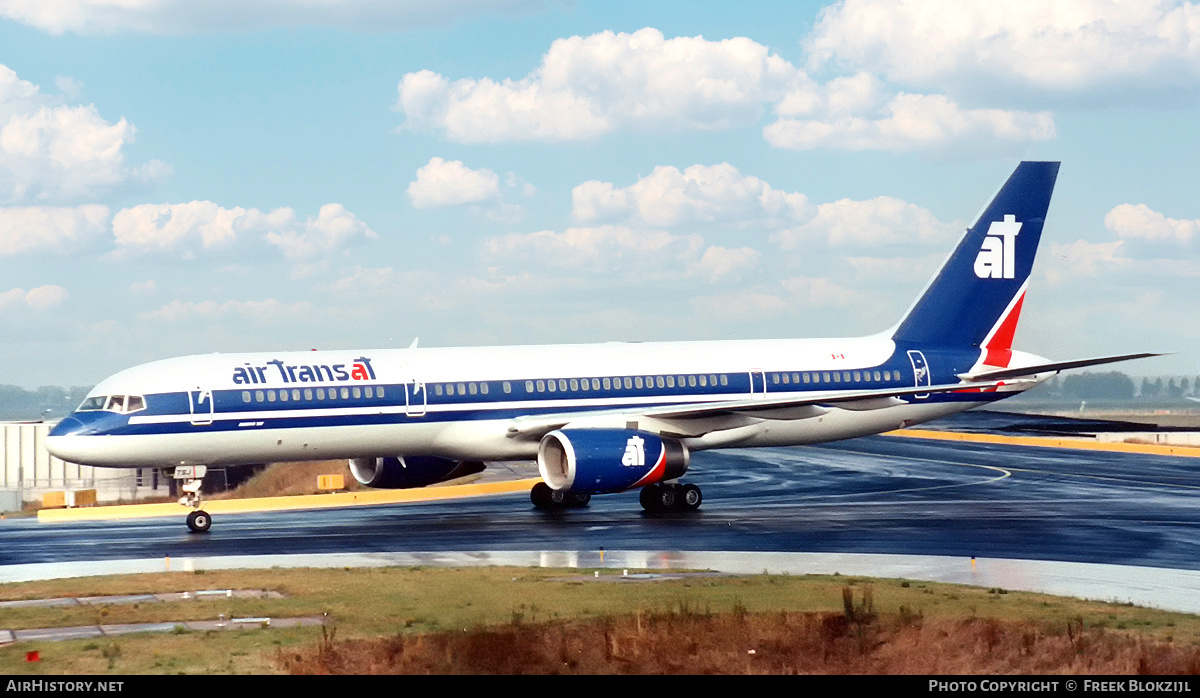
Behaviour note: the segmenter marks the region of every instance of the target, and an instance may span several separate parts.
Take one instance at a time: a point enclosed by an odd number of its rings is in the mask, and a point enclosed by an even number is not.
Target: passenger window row
[[[773,385],[828,383],[844,383],[881,382],[885,381],[896,382],[901,381],[901,374],[899,370],[887,370],[855,371],[771,373],[771,381]]]
[[[382,399],[386,397],[385,387],[381,386],[368,386],[362,387],[343,387],[292,389],[246,391],[242,391],[243,402],[248,403],[252,402],[261,403],[313,401],[328,401],[370,399]]]
[[[597,392],[618,390],[726,387],[730,384],[730,374],[687,374],[681,375],[631,376],[594,378],[545,379],[518,381],[515,385],[523,388],[526,395],[567,392]],[[875,382],[899,382],[901,378],[900,370],[771,373],[771,384],[776,385],[800,385]],[[489,382],[431,383],[433,396],[489,395]],[[511,394],[514,390],[514,382],[504,381],[499,384],[504,394]]]
[[[725,374],[693,374],[689,375],[632,376],[574,379],[526,380],[524,384],[526,394],[576,391],[601,391],[664,388],[668,389],[683,388],[729,386],[729,377]]]
[[[571,392],[608,391],[626,389],[704,387],[729,386],[729,375],[711,374],[696,375],[636,376],[593,378],[550,379],[518,381],[515,385],[524,388],[524,394]],[[488,395],[490,390],[488,382],[432,383],[430,387],[435,396]],[[504,394],[511,394],[514,389],[514,382],[504,381],[499,384]]]
[[[460,382],[456,383],[441,383],[433,384],[434,394],[438,396],[447,395],[447,396],[460,395],[474,395],[478,394],[487,395],[489,392],[489,387],[487,382]],[[511,392],[511,386],[508,381],[503,384],[505,393]]]

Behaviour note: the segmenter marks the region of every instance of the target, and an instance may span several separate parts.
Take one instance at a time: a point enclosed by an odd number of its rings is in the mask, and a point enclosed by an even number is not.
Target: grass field
[[[5,674],[440,673],[810,673],[1194,673],[1200,671],[1200,616],[995,589],[835,576],[695,576],[624,579],[607,571],[512,568],[378,568],[374,569],[286,569],[168,573],[71,579],[0,585],[0,600],[137,594],[220,589],[264,589],[282,593],[281,599],[223,598],[174,602],[4,609],[0,629],[15,629],[248,617],[293,617],[329,614],[326,627],[142,634],[58,642],[29,642],[0,647],[0,672]],[[38,651],[39,662],[24,661],[29,651]]]

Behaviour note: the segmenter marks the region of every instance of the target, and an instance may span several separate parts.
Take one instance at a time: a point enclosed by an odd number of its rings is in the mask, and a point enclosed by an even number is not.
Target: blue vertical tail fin
[[[1059,168],[1059,162],[1022,162],[968,230],[919,298],[896,327],[892,336],[896,342],[965,347],[985,347],[991,355],[1009,350]]]

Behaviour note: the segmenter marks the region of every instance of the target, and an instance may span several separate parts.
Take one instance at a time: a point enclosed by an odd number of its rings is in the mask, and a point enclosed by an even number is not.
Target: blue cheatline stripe
[[[488,392],[465,395],[436,395],[430,386],[448,384],[442,381],[432,381],[424,385],[425,404],[429,406],[484,403],[533,404],[561,404],[592,400],[697,399],[734,399],[763,394],[762,377],[757,378],[752,392],[747,374],[733,375],[727,373],[728,385],[662,388],[655,385],[639,388],[562,389],[527,392],[515,385],[524,381],[510,381],[515,386],[512,393],[504,393],[500,387],[501,381],[473,381],[474,385],[488,384]],[[251,404],[259,411],[290,411],[297,402],[303,403],[302,409],[335,406],[371,408],[381,406],[403,407],[406,384],[358,385],[353,387],[383,388],[386,396],[382,401],[377,398],[295,399],[258,402],[257,393],[324,389],[331,390],[344,386],[308,386],[243,387],[214,391],[217,412],[241,411]],[[815,380],[811,383],[767,381],[766,393],[775,395],[846,389],[868,390],[911,385],[911,374],[889,366],[831,371],[766,371],[766,376],[806,374],[822,377],[827,374],[864,374],[867,378],[860,380]],[[191,409],[187,393],[149,394],[147,414],[180,414]],[[902,372],[900,380],[875,380],[869,376],[876,371]],[[555,379],[555,381],[589,381],[593,378],[571,379]],[[252,401],[246,402],[242,393],[250,393]],[[652,380],[666,376],[651,375]],[[548,383],[550,379],[536,379],[541,382]],[[422,391],[416,391],[417,401]]]
[[[172,421],[130,418],[129,425],[109,430],[105,433],[125,435],[145,435],[320,427],[434,423],[491,420],[509,420],[521,417],[555,414],[566,411],[582,413],[619,409],[644,408],[679,404],[692,405],[694,401],[681,403],[648,397],[645,401],[631,402],[627,401],[588,405],[574,404],[556,404],[539,407],[486,406],[443,406],[422,416],[408,417],[402,408],[384,412],[362,408],[342,410],[292,410],[285,417],[276,412],[215,413],[212,423],[194,424],[190,413],[174,415]],[[909,404],[931,404],[994,401],[1012,394],[991,392],[983,393],[937,393],[923,399],[908,398]],[[723,401],[725,396],[714,396],[714,401]]]

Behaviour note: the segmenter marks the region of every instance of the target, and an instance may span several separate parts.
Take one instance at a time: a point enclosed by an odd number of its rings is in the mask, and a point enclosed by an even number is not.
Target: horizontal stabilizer
[[[958,374],[963,380],[1000,380],[1008,378],[1026,377],[1036,374],[1138,359],[1166,355],[1165,353],[1138,353],[1041,364],[1022,367],[1008,368],[984,371],[971,374]]]

